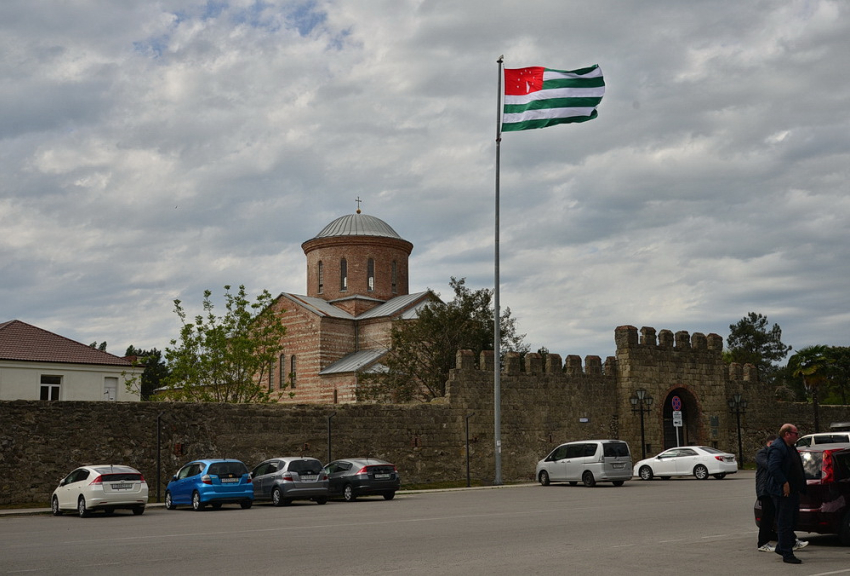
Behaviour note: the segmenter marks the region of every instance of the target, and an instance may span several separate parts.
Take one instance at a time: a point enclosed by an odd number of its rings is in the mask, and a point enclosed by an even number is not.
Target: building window
[[[279,389],[283,390],[286,386],[285,367],[285,358],[284,354],[280,354],[279,361]]]
[[[104,377],[104,400],[109,401],[114,401],[117,399],[118,387],[118,377]]]
[[[397,265],[396,261],[392,261],[391,278],[391,288],[393,295],[398,293],[397,281],[398,283],[397,274]]]
[[[347,260],[343,258],[340,263],[340,291],[347,291]]]
[[[319,260],[317,269],[318,273],[318,293],[321,294],[323,293],[323,262]]]
[[[367,262],[367,291],[374,291],[375,277],[375,272],[374,259],[370,257]]]
[[[296,356],[291,354],[290,361],[290,372],[289,376],[290,380],[290,385],[291,389],[296,389],[296,373],[297,375],[296,366]]]
[[[58,401],[59,399],[62,376],[57,376],[41,375],[40,400],[45,401]]]
[[[269,370],[268,377],[268,389],[271,393],[274,389],[274,363],[270,362],[268,369]]]

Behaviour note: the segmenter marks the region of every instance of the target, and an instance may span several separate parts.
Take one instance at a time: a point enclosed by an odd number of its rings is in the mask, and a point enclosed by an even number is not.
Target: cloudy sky
[[[782,327],[783,341],[796,349],[813,344],[850,345],[850,1],[704,1],[316,0],[155,0],[4,0],[0,6],[0,321],[18,319],[85,343],[107,341],[109,351],[121,355],[128,346],[165,348],[180,328],[171,302],[178,297],[195,314],[205,288],[220,296],[225,284],[245,284],[250,293],[306,292],[306,259],[299,246],[337,217],[354,212],[358,196],[364,213],[382,218],[413,245],[410,291],[431,288],[450,298],[449,277],[465,277],[471,288],[493,287],[494,208],[498,56],[509,69],[537,65],[564,70],[600,64],[608,87],[596,120],[504,135],[501,147],[501,302],[512,310],[529,346],[563,354],[612,356],[614,328],[623,324],[728,335],[729,326],[754,310]]]

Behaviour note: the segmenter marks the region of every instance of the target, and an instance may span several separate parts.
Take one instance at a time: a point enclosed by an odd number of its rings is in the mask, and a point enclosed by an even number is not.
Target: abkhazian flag
[[[597,117],[597,108],[606,90],[602,72],[598,65],[589,67],[570,71],[555,70],[541,67],[532,67],[504,70],[505,78],[504,112],[502,123],[502,131],[516,131],[540,128],[565,123],[583,122]]]

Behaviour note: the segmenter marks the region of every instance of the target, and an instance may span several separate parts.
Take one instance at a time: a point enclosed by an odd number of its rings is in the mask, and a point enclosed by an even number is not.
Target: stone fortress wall
[[[405,405],[349,404],[325,405],[262,405],[96,402],[0,401],[0,505],[46,503],[60,478],[83,463],[125,463],[143,471],[155,502],[158,470],[162,497],[166,481],[184,462],[201,457],[237,457],[250,467],[271,456],[304,455],[328,461],[329,425],[332,457],[372,456],[396,463],[404,485],[466,480],[466,425],[468,421],[472,480],[489,485],[494,480],[493,353],[485,353],[476,359],[470,351],[460,351],[447,385],[447,397],[427,404]],[[737,454],[737,422],[726,403],[731,394],[741,393],[749,403],[741,421],[744,456],[750,462],[768,433],[775,433],[783,422],[795,422],[804,434],[813,430],[811,405],[779,401],[773,391],[759,381],[753,366],[726,365],[721,358],[722,340],[719,336],[624,326],[615,329],[616,355],[607,358],[570,356],[527,354],[522,366],[518,354],[507,354],[501,375],[501,457],[503,482],[533,481],[535,463],[562,441],[594,438],[620,438],[629,442],[635,462],[641,456],[639,415],[633,412],[629,399],[639,387],[656,400],[644,416],[645,438],[652,455],[664,448],[665,406],[673,394],[684,399],[684,434],[688,442],[715,446]],[[821,406],[821,423],[850,420],[850,406]]]

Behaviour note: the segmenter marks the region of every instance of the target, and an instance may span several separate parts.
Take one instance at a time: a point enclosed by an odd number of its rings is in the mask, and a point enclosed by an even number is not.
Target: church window
[[[340,263],[340,291],[347,291],[347,261],[344,257]]]
[[[370,257],[367,262],[367,291],[374,291],[375,279],[375,272],[374,259]]]
[[[286,384],[285,369],[285,358],[284,354],[280,354],[279,361],[279,380],[278,385],[279,389],[283,390]]]
[[[270,362],[268,369],[269,370],[268,377],[268,388],[269,392],[274,391],[274,363]]]
[[[391,280],[391,289],[393,294],[398,294],[397,279],[397,265],[396,261],[392,261]]]
[[[290,380],[290,385],[291,389],[296,389],[296,356],[291,354],[290,361],[290,372],[289,376]]]
[[[323,262],[319,260],[317,269],[318,275],[318,293],[321,294],[323,293]]]

